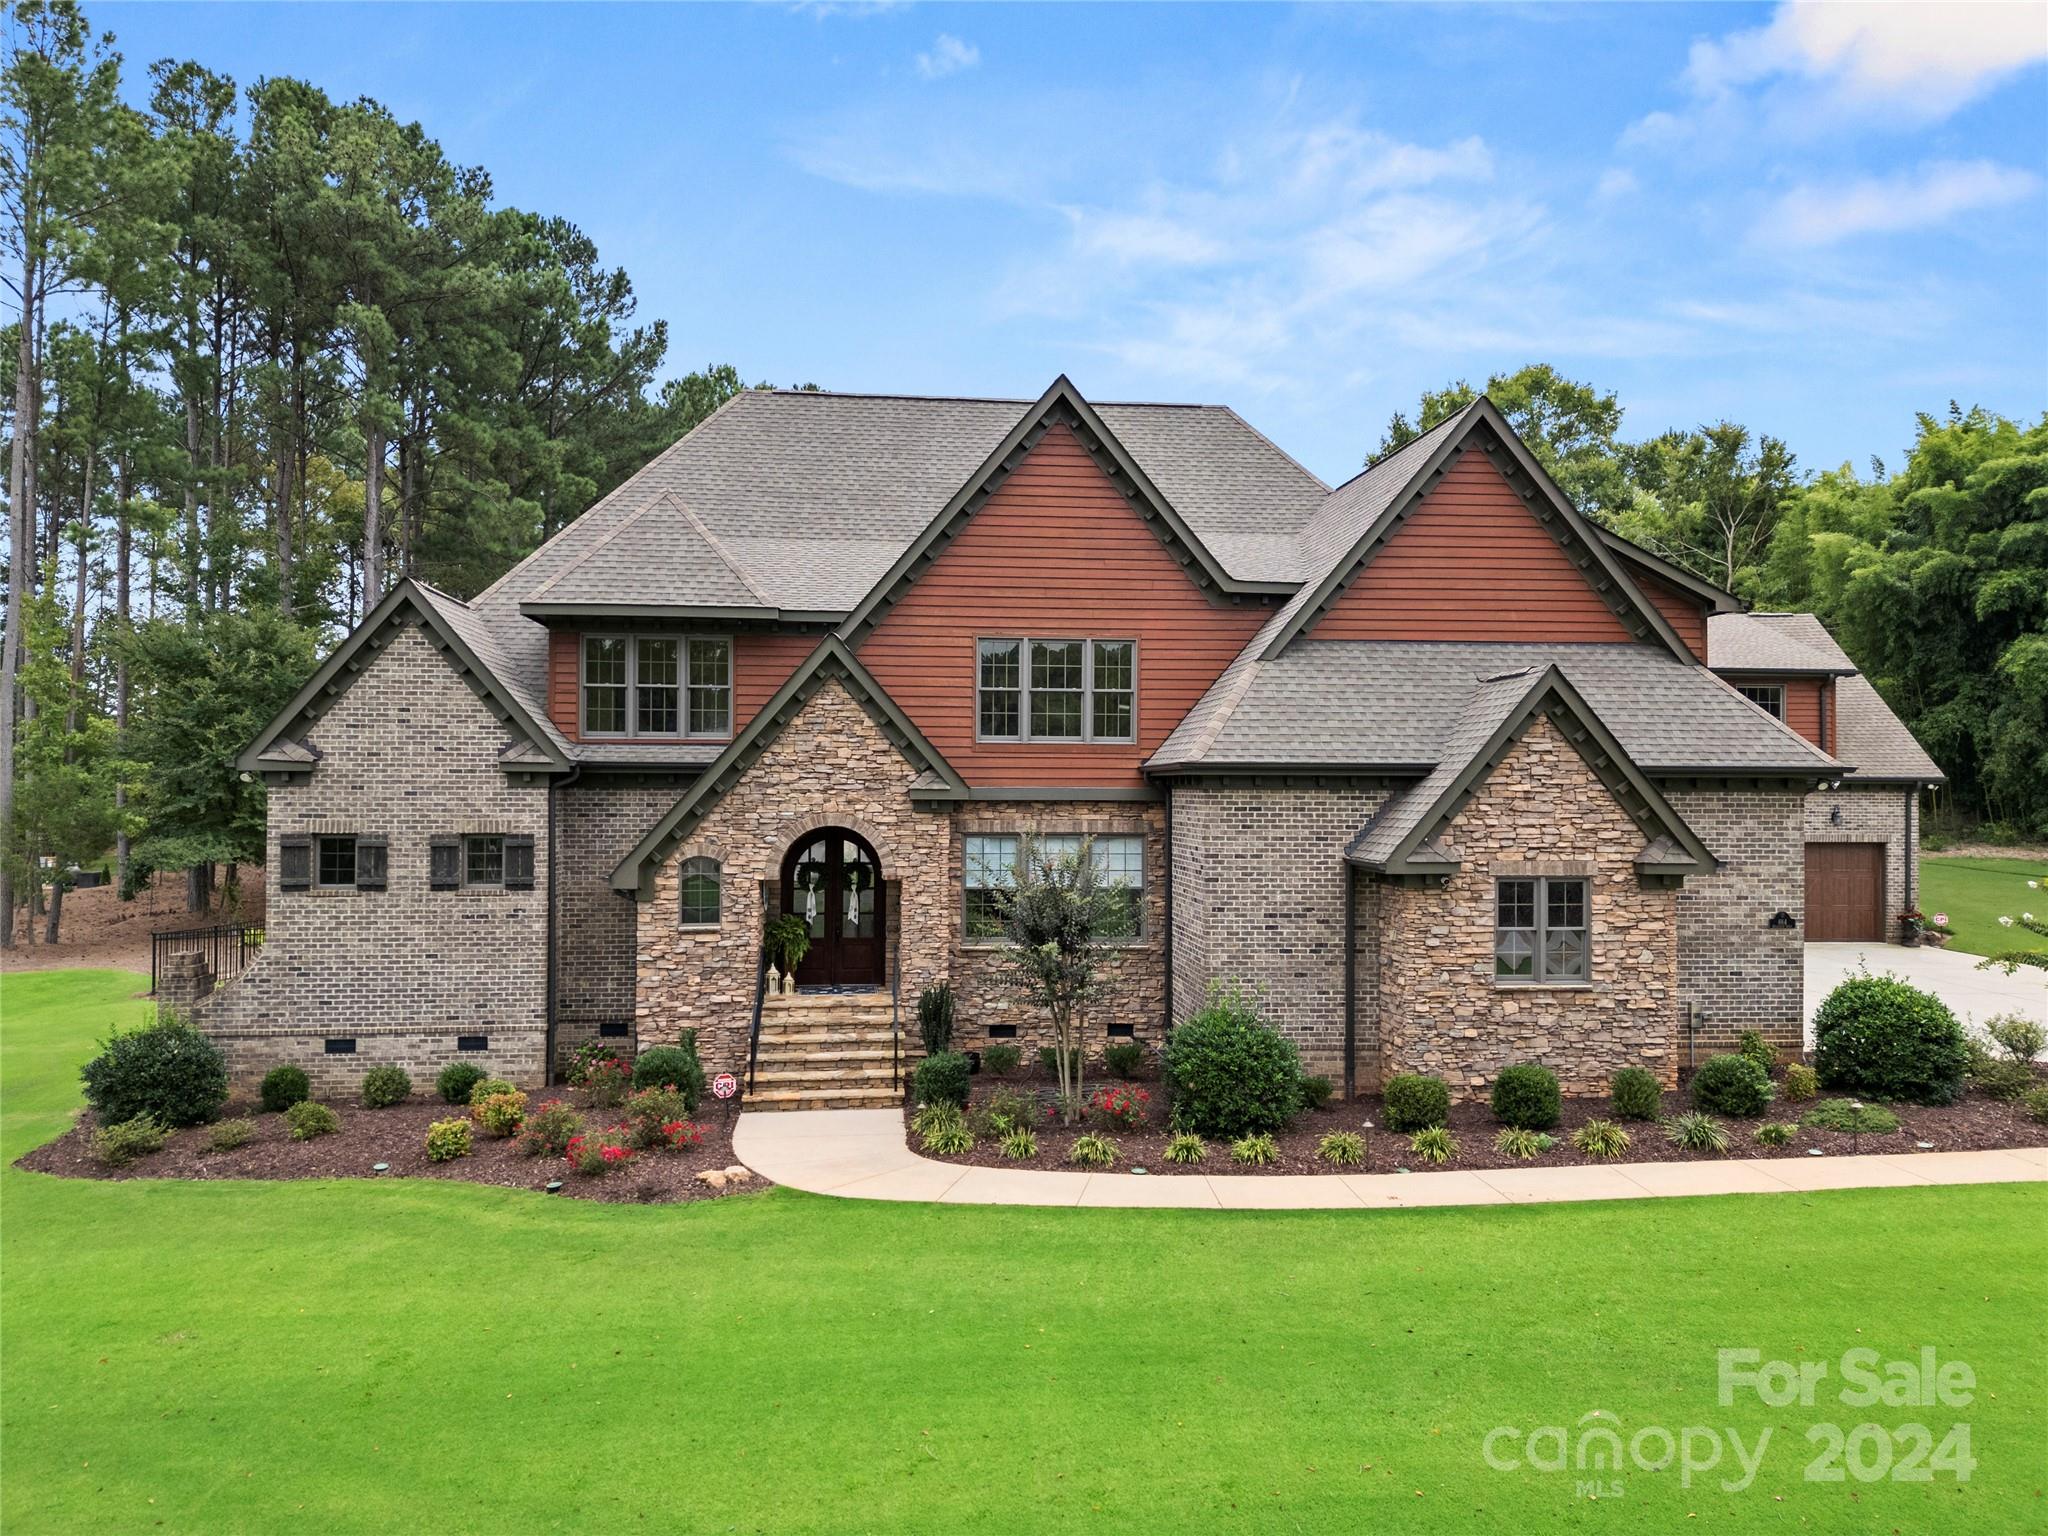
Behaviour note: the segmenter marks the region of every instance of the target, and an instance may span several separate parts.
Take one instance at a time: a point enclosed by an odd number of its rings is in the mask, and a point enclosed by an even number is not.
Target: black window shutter
[[[531,890],[534,885],[534,838],[529,835],[509,835],[504,838],[504,873],[503,882],[506,889]]]
[[[430,840],[430,888],[436,890],[458,889],[461,884],[461,842],[456,837],[437,837]]]
[[[279,885],[282,890],[307,890],[312,884],[312,855],[313,841],[310,836],[284,836],[279,839]]]
[[[356,840],[356,885],[358,889],[379,890],[385,889],[387,884],[387,844],[385,838],[358,836]]]

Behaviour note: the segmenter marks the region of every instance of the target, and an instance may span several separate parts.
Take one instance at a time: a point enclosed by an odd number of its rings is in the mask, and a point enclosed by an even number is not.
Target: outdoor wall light
[[[1836,826],[1840,826],[1843,820],[1841,808],[1837,806],[1831,809],[1830,814],[1830,823]]]

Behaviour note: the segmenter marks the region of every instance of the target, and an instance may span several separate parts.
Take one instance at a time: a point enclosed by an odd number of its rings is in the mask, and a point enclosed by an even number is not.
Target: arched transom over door
[[[782,910],[806,919],[812,945],[796,972],[799,986],[880,986],[885,980],[884,932],[886,915],[878,860],[872,848],[856,834],[840,828],[825,828],[806,835],[789,849],[782,868]]]

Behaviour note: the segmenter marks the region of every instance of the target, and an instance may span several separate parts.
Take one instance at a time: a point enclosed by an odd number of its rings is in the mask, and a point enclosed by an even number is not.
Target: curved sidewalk
[[[746,1166],[779,1185],[847,1198],[964,1204],[1225,1209],[1372,1209],[1524,1203],[2048,1180],[2048,1148],[1558,1167],[1410,1174],[1247,1175],[1088,1173],[958,1165],[927,1159],[909,1149],[899,1109],[741,1114],[734,1133],[735,1154]]]

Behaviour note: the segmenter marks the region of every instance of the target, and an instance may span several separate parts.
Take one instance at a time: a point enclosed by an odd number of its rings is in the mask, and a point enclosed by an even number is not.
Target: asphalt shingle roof
[[[1532,666],[1477,680],[1439,745],[1440,759],[1428,776],[1390,799],[1350,846],[1349,858],[1368,865],[1382,865],[1444,795],[1543,676],[1543,669]]]
[[[1807,613],[1731,613],[1710,615],[1708,623],[1708,664],[1719,671],[1804,673],[1827,672],[1846,674],[1858,670],[1816,617]]]
[[[1837,757],[1854,767],[1849,779],[1906,779],[1943,783],[1946,777],[1888,706],[1871,683],[1861,675],[1840,676],[1835,685]]]

